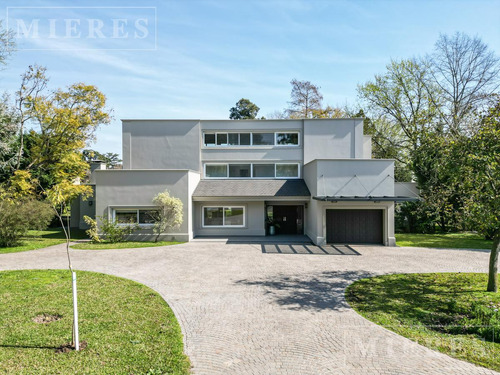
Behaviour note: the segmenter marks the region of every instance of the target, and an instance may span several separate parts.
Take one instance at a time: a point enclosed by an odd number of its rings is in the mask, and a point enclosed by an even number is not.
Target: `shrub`
[[[94,243],[107,242],[111,243],[124,242],[127,236],[140,229],[138,225],[132,222],[129,224],[121,224],[102,216],[98,217],[100,223],[98,226],[98,221],[84,215],[84,221],[91,227],[86,232],[89,237]]]
[[[25,235],[31,229],[43,230],[47,228],[54,215],[53,209],[47,203],[33,199],[13,200],[3,196],[0,200],[0,247],[11,247],[19,244],[21,237]]]

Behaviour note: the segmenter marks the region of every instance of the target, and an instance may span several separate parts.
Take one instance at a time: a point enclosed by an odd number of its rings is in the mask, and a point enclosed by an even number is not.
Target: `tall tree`
[[[301,81],[294,79],[289,83],[292,85],[291,96],[291,100],[289,103],[288,113],[291,118],[312,118],[314,111],[322,111],[322,103],[323,97],[320,91],[320,87],[313,84],[309,81]]]
[[[88,163],[93,160],[98,160],[102,161],[106,163],[106,169],[115,169],[119,168],[122,159],[120,159],[119,154],[110,152],[103,153],[90,149],[86,149],[82,151],[84,160]]]
[[[0,64],[5,66],[7,58],[14,52],[16,46],[14,36],[12,31],[4,28],[1,19],[0,21]]]
[[[478,124],[475,118],[478,109],[487,107],[491,104],[489,100],[500,85],[500,68],[499,59],[479,37],[471,37],[463,33],[457,33],[452,36],[441,35],[435,45],[434,52],[426,58],[424,62],[429,68],[429,84],[428,89],[429,97],[434,103],[440,114],[440,119],[454,136],[464,131],[469,133],[474,124]],[[435,90],[436,85],[440,90]]]
[[[230,109],[230,114],[229,118],[234,120],[249,119],[255,119],[260,109],[259,107],[248,99],[242,98],[235,105],[235,106]]]

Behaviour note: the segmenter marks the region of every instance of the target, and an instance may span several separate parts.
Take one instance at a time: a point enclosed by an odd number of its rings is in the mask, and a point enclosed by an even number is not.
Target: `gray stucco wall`
[[[191,215],[191,204],[190,193],[195,188],[191,185],[196,183],[198,174],[185,170],[104,170],[95,172],[96,186],[96,216],[103,216],[112,215],[112,210],[116,208],[153,208],[152,200],[155,195],[168,189],[171,195],[180,199],[183,203],[183,223],[179,228],[161,237],[168,238],[173,235],[178,240],[188,241],[193,236],[190,223]],[[138,236],[145,236],[152,231],[145,230],[138,232]]]
[[[195,236],[209,235],[224,236],[261,236],[265,235],[265,207],[263,201],[249,202],[234,201],[230,202],[226,201],[222,202],[208,201],[210,202],[198,202],[194,202],[194,232]],[[202,228],[202,222],[203,206],[245,206],[245,227],[241,228],[232,228],[228,227],[220,228]]]
[[[316,159],[362,158],[363,158],[363,119],[337,119],[333,120],[329,119],[327,120],[304,120],[304,165]]]
[[[96,191],[95,186],[92,186],[93,192],[92,196],[84,200],[80,197],[79,197],[71,202],[71,216],[70,225],[72,228],[87,229],[90,227],[85,223],[83,216],[88,216],[94,219],[96,210],[95,201]]]
[[[394,164],[393,160],[374,159],[342,159],[340,160],[316,160],[304,166],[304,177],[312,196],[394,196]]]
[[[200,171],[200,146],[201,144],[199,120],[123,120],[122,126],[123,130],[123,169],[188,169],[196,171]]]

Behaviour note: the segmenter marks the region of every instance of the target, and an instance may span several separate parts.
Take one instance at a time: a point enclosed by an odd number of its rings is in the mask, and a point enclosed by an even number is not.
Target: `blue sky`
[[[261,108],[261,116],[285,108],[289,99],[291,79],[308,80],[320,86],[326,104],[341,106],[356,102],[356,86],[383,72],[389,60],[422,55],[431,51],[440,33],[452,34],[457,31],[479,36],[496,54],[500,56],[500,1],[319,1],[255,1],[224,0],[202,1],[188,0],[180,1],[45,1],[1,0],[0,18],[6,20],[8,7],[10,26],[17,17],[25,19],[41,18],[40,38],[20,37],[18,49],[6,69],[0,72],[0,89],[13,93],[18,87],[21,75],[30,63],[47,66],[52,88],[63,87],[78,81],[93,84],[106,94],[115,119],[113,123],[98,130],[97,143],[90,146],[102,152],[121,152],[121,118],[198,118],[211,119],[228,118],[229,108],[242,97],[249,98]],[[110,38],[112,18],[129,20],[123,31],[133,33],[133,20],[145,17],[149,21],[147,38]],[[63,23],[66,18],[81,20],[81,37],[48,39],[43,24],[48,18],[56,20],[58,36],[64,31]],[[105,37],[89,39],[84,23],[90,19],[102,20]],[[12,7],[64,7],[71,6],[96,8],[33,8],[21,9]],[[139,10],[133,7],[153,7]]]

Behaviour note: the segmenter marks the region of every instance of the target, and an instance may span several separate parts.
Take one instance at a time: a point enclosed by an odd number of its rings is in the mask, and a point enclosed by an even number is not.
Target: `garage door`
[[[383,210],[377,210],[326,210],[326,221],[327,243],[362,243],[379,244],[383,242]]]

